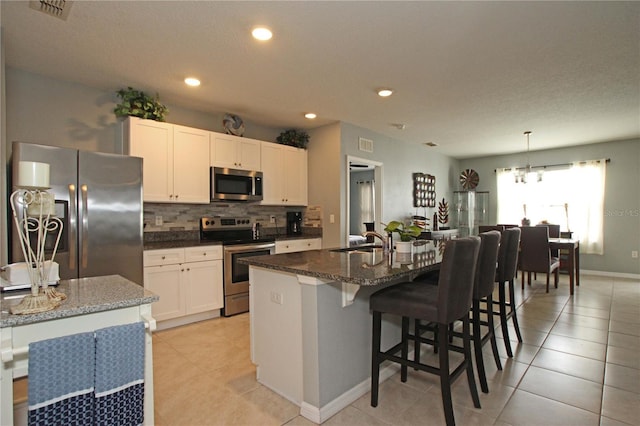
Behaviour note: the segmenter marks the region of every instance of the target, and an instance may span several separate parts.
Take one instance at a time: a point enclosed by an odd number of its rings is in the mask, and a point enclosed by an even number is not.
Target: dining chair
[[[501,232],[505,229],[503,225],[480,225],[478,226],[479,234],[491,231],[497,231]]]
[[[516,309],[515,290],[514,282],[518,265],[519,251],[521,233],[521,229],[516,227],[506,229],[502,232],[498,255],[497,267],[495,275],[495,281],[498,285],[499,295],[498,301],[494,302],[499,308],[497,315],[499,316],[500,320],[503,338],[505,342],[505,347],[508,357],[513,357],[513,354],[510,342],[508,324],[509,318],[512,322],[516,333],[517,340],[522,343],[522,338],[517,317]],[[507,301],[507,289],[509,294],[509,297]]]
[[[545,224],[542,223],[535,226],[545,226],[548,228],[549,232],[549,238],[560,238],[561,234],[560,229],[560,225],[554,224]],[[559,257],[558,254],[558,250],[551,250],[551,256],[554,257]]]
[[[389,286],[372,294],[370,298],[370,305],[373,315],[371,368],[371,406],[376,407],[378,403],[380,364],[387,360],[401,365],[401,382],[407,382],[407,368],[410,367],[439,376],[445,418],[447,426],[455,424],[451,393],[451,383],[465,370],[474,407],[481,408],[475,381],[471,353],[469,310],[471,309],[473,290],[481,238],[474,236],[447,241],[440,270],[441,270],[437,286],[414,281]],[[438,330],[439,362],[437,367],[412,360],[408,356],[408,341],[416,337],[409,334],[410,318],[437,323]],[[381,322],[383,313],[401,316],[401,342],[388,349],[381,352]],[[463,348],[463,360],[450,372],[449,365],[449,350],[448,325],[458,320],[462,320]]]
[[[527,276],[528,285],[531,285],[531,273],[534,272],[546,273],[546,292],[549,292],[550,273],[554,272],[554,285],[557,289],[559,278],[559,269],[560,263],[558,258],[551,256],[551,251],[549,247],[549,230],[547,226],[525,226],[521,228],[520,259],[520,269],[522,272],[522,289],[524,289],[524,272],[527,272]]]

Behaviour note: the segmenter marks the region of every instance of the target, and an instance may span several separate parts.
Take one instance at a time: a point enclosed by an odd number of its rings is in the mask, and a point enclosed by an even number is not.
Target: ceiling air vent
[[[359,150],[361,151],[373,153],[373,141],[371,140],[360,137],[359,140]]]
[[[73,2],[68,0],[30,0],[29,4],[30,8],[34,9],[63,20],[66,20]]]

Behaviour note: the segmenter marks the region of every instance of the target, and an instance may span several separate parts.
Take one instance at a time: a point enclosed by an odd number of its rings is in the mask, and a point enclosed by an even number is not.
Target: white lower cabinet
[[[152,312],[157,321],[162,321],[219,309],[223,308],[223,291],[222,246],[206,246],[157,250],[148,250],[144,252],[144,283],[145,288],[158,295],[160,300],[152,304]]]
[[[295,239],[279,241],[276,241],[275,253],[278,254],[321,249],[322,245],[321,238],[310,238],[308,239]]]

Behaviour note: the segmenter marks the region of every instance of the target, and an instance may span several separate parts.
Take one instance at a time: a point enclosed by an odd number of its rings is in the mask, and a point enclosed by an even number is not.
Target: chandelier
[[[515,183],[522,183],[526,184],[528,175],[532,172],[532,168],[529,160],[530,144],[529,137],[532,132],[530,131],[525,131],[524,134],[526,137],[527,148],[526,159],[526,166],[522,168],[516,168],[514,173]],[[537,173],[537,180],[538,182],[542,181],[543,171],[539,170]]]

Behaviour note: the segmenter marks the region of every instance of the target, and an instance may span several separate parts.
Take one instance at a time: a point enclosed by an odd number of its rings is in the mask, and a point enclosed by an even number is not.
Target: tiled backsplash
[[[237,217],[249,217],[252,223],[257,222],[261,224],[263,228],[278,228],[279,233],[286,232],[286,211],[302,211],[304,217],[305,207],[264,206],[250,203],[212,203],[207,205],[179,204],[144,203],[144,232],[173,231],[199,231],[199,221],[200,217],[216,216]],[[156,216],[162,216],[162,226],[156,226]],[[270,216],[276,216],[276,224],[270,223]]]

